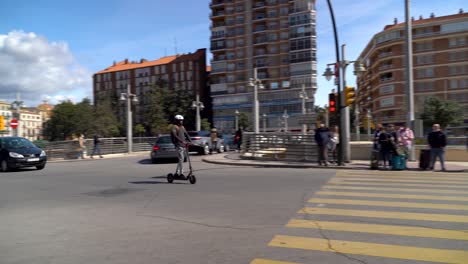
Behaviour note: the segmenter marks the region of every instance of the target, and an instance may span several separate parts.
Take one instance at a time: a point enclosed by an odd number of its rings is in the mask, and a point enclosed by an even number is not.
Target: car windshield
[[[159,137],[156,142],[156,143],[161,144],[165,144],[172,143],[171,137],[169,136],[162,136],[164,137]]]
[[[27,148],[35,147],[35,145],[31,142],[28,140],[24,138],[7,138],[9,139],[5,139],[2,145],[4,144],[6,148],[10,149]]]

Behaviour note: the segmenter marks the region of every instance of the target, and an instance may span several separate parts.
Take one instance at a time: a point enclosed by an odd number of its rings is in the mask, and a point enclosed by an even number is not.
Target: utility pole
[[[200,111],[204,109],[204,105],[201,101],[200,103],[199,94],[197,91],[196,97],[196,101],[193,101],[192,104],[192,108],[195,109],[196,109],[196,131],[200,131],[201,129],[201,120]]]
[[[340,111],[341,123],[344,127],[342,131],[343,135],[342,140],[344,141],[340,141],[340,144],[343,144],[343,156],[344,162],[350,162],[351,151],[350,142],[350,118],[349,107],[346,107],[344,91],[346,86],[346,68],[349,63],[345,59],[345,49],[346,45],[344,44],[341,46],[342,50],[342,57],[340,65],[342,80],[343,93],[339,97],[341,107],[339,107]]]
[[[406,94],[407,102],[407,109],[408,113],[406,126],[410,128],[413,132],[415,127],[414,108],[414,101],[413,78],[412,41],[412,23],[410,15],[410,0],[405,0],[405,8],[406,30],[406,77],[407,75],[406,82],[406,88],[407,96]],[[409,160],[415,160],[415,145],[413,141],[413,145],[410,150],[410,155]]]
[[[356,141],[360,141],[360,134],[359,117],[359,113],[360,115],[359,109],[357,104],[355,104],[355,125],[356,137]]]
[[[121,93],[120,101],[126,101],[127,109],[127,141],[128,153],[132,153],[133,147],[133,141],[132,112],[131,106],[132,102],[138,102],[136,95],[131,93],[131,88],[130,84],[127,84],[127,92],[125,93]]]
[[[302,84],[302,90],[299,95],[299,96],[302,100],[302,113],[305,118],[306,112],[306,101],[308,98],[307,94],[305,90],[305,84]],[[302,134],[305,135],[307,131],[307,125],[308,124],[304,123],[302,125]]]

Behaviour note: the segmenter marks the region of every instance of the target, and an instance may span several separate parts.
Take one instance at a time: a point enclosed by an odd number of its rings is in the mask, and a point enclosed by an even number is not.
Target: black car
[[[39,148],[26,138],[20,137],[0,137],[0,169],[4,172],[13,169],[25,167],[36,167],[39,171],[45,167],[47,160],[46,152]]]

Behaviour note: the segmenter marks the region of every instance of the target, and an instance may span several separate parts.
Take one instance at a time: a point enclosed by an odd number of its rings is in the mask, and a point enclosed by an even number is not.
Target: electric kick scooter
[[[188,146],[186,147],[184,147],[185,154],[187,158],[189,165],[189,171],[188,175],[184,176],[183,174],[181,175],[177,174],[177,168],[176,171],[174,174],[170,173],[167,175],[167,179],[168,183],[172,183],[175,180],[182,180],[186,181],[188,180],[191,184],[195,184],[196,182],[196,178],[194,174],[193,175],[193,171],[190,158],[188,151]]]

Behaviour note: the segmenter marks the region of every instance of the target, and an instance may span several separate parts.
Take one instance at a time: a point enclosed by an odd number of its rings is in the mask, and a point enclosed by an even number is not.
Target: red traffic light
[[[330,93],[329,96],[329,111],[332,112],[336,112],[336,97],[335,93]]]

